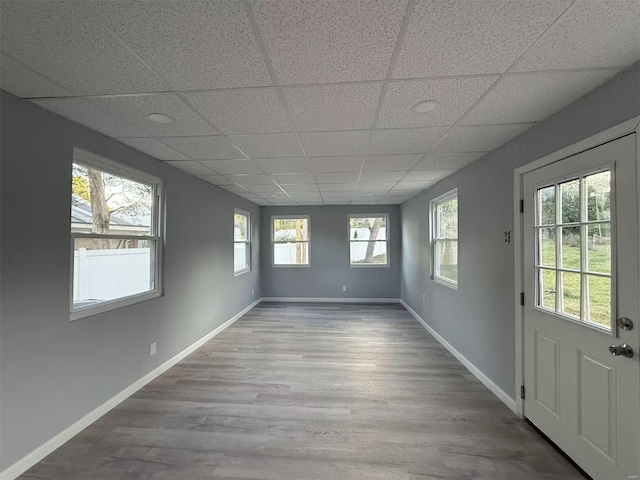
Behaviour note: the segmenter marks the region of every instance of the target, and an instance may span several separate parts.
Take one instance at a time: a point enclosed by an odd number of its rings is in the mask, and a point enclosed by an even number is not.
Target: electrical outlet
[[[426,293],[423,293],[422,300],[424,302],[426,302]]]
[[[150,344],[149,349],[149,355],[152,356],[156,354],[157,344],[158,343],[154,342]]]
[[[252,296],[255,295],[255,289],[253,288],[252,287],[251,292]]]
[[[345,285],[342,286],[342,291],[345,292],[347,291],[347,286]]]

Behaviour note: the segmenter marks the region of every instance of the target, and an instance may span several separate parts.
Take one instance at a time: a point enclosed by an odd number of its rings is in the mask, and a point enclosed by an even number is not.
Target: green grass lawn
[[[610,280],[606,278],[588,275],[589,287],[590,321],[609,327],[611,319]],[[564,273],[563,278],[564,302],[564,313],[580,317],[580,290],[581,278],[580,274]],[[588,249],[588,263],[590,271],[610,273],[610,245],[598,245]],[[547,272],[543,277],[543,305],[549,308],[554,309],[556,284],[554,272]],[[563,245],[562,259],[564,267],[579,269],[580,261],[580,247],[576,245]],[[547,261],[543,263],[551,265],[555,256],[555,241],[551,239],[544,239],[543,244],[543,258]]]

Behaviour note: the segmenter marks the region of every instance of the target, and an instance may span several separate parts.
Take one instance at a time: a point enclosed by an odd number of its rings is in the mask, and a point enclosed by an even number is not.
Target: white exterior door
[[[638,208],[635,133],[525,174],[523,180],[524,216],[524,377],[525,389],[524,414],[595,480],[637,479],[640,474],[640,366],[638,352],[640,345],[639,301]],[[624,319],[628,319],[634,326],[628,330]]]

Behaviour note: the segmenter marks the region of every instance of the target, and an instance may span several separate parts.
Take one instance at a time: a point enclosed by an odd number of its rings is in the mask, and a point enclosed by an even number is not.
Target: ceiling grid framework
[[[533,0],[526,2],[503,0],[346,0],[341,2],[292,0],[178,0],[135,2],[121,0],[63,2],[54,0],[24,1],[0,1],[2,88],[261,205],[370,204],[399,204],[505,143],[585,95],[640,60],[640,3],[633,0]],[[410,108],[426,100],[437,101],[434,111],[416,114]],[[158,112],[173,117],[174,123],[153,123],[147,115]]]

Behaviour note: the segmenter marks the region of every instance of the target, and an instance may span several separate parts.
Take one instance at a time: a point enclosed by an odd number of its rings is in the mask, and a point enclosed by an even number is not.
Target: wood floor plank
[[[554,480],[582,479],[578,471],[525,423],[519,419],[417,323],[400,304],[290,304],[273,302],[260,304],[219,335],[138,392],[23,475],[20,479],[76,480],[361,480],[497,479]]]

